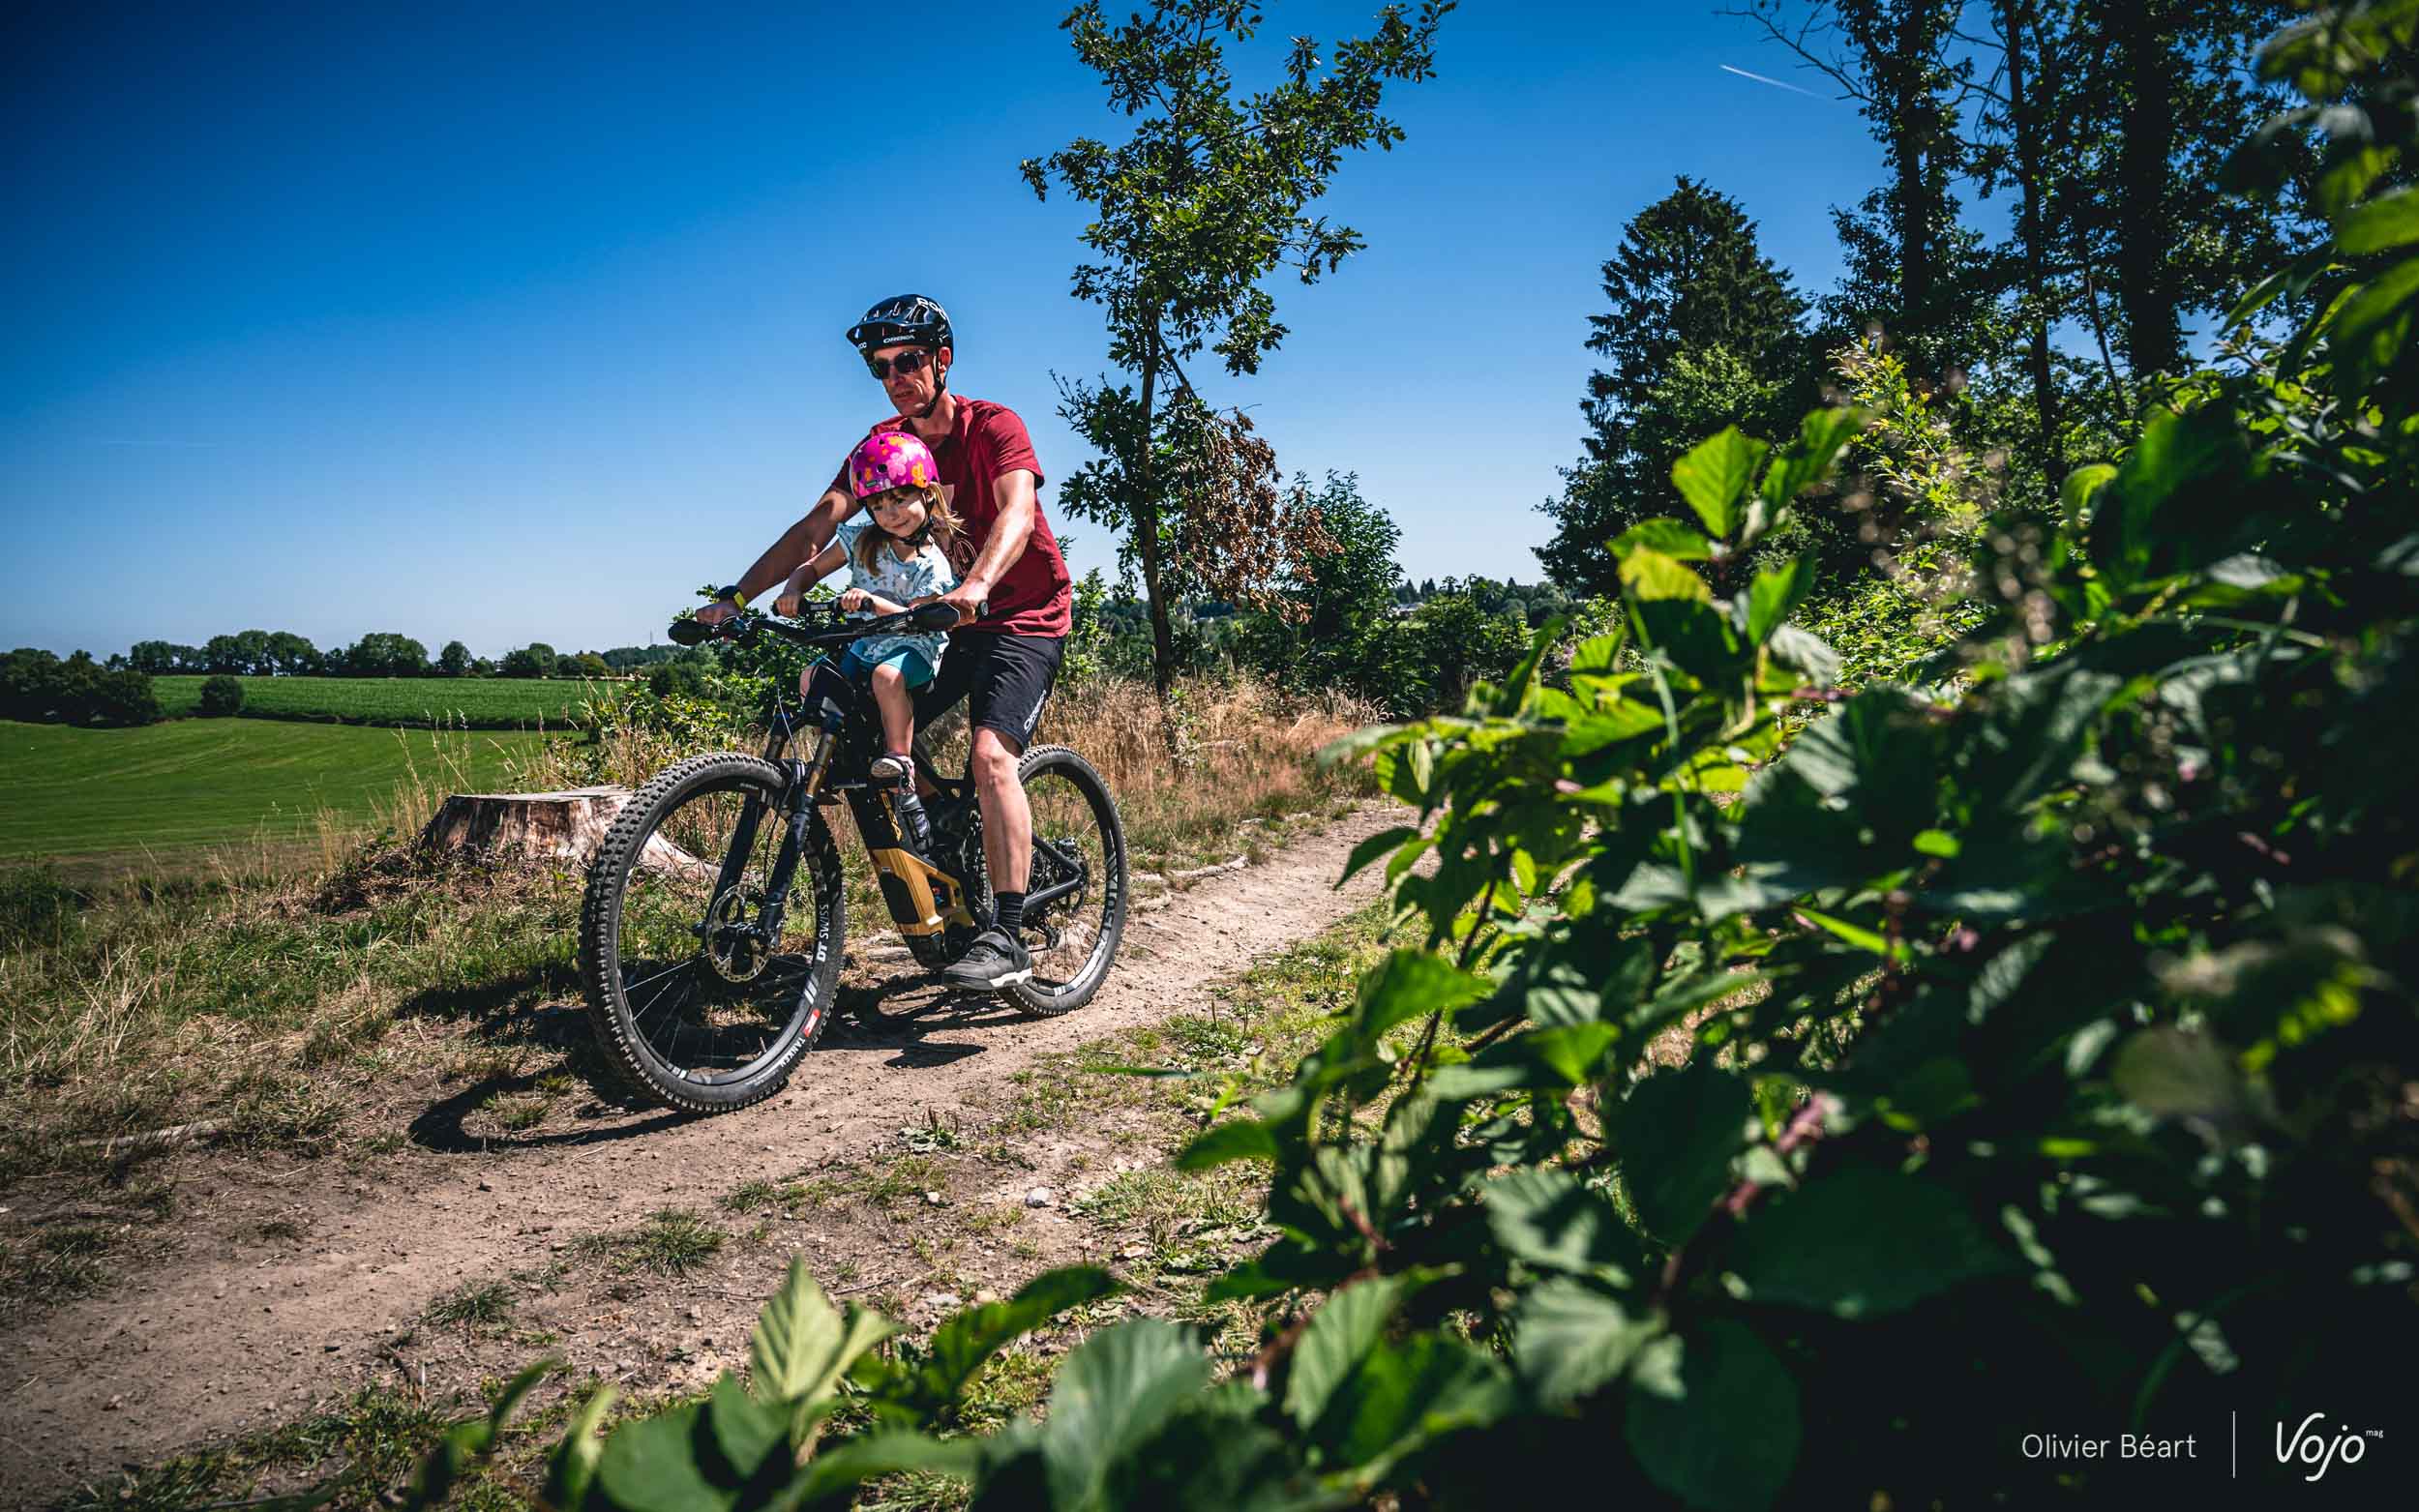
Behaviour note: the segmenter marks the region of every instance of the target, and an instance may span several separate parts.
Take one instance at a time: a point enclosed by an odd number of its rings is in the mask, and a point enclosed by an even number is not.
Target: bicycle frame
[[[965,881],[918,856],[902,843],[893,788],[874,783],[867,775],[879,718],[869,692],[854,686],[827,657],[812,666],[796,716],[787,694],[775,697],[763,758],[784,770],[787,830],[767,882],[760,926],[765,938],[778,939],[801,847],[801,833],[809,809],[848,803],[895,927],[904,935],[928,935],[977,925]],[[717,899],[736,882],[763,816],[762,800],[751,797],[740,818],[715,889]],[[971,804],[971,782],[944,778],[933,767],[920,732],[912,755],[917,772],[945,804]],[[800,644],[825,650],[903,616],[890,616],[843,635],[820,634],[760,618],[749,622]],[[804,758],[786,755],[794,739],[811,730],[814,744]]]

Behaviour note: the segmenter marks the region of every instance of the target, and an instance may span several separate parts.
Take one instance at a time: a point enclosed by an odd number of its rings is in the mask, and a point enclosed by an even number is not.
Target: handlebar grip
[[[718,629],[694,619],[679,619],[672,621],[666,635],[672,641],[682,646],[696,646],[715,637]]]

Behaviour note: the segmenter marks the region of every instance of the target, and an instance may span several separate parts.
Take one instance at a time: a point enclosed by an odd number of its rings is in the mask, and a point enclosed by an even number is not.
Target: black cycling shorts
[[[963,699],[969,700],[970,729],[990,728],[1007,738],[1019,754],[1033,740],[1052,685],[1063,658],[1064,637],[1023,636],[992,631],[951,631],[939,672],[917,695],[913,718],[920,732]]]

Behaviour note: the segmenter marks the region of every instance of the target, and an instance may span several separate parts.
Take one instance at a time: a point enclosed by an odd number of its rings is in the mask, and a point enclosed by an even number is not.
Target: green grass
[[[640,1271],[677,1278],[701,1269],[720,1249],[728,1236],[695,1211],[668,1207],[654,1212],[636,1230],[584,1235],[574,1244],[572,1252],[577,1260],[601,1262],[608,1271],[621,1276]]]
[[[129,729],[94,729],[0,721],[0,858],[138,858],[231,844],[297,842],[315,835],[317,813],[330,810],[343,827],[363,824],[414,774],[427,785],[467,790],[494,787],[504,780],[507,756],[533,756],[549,736],[533,732],[412,731],[228,720],[191,720]]]
[[[365,725],[508,728],[560,726],[594,694],[620,684],[594,684],[579,679],[525,679],[283,677],[244,676],[243,718]],[[152,686],[164,711],[173,718],[197,712],[205,677],[194,675],[155,675]]]
[[[500,1327],[511,1322],[518,1304],[511,1288],[502,1282],[482,1283],[467,1283],[438,1298],[422,1313],[422,1320],[430,1325],[472,1330]]]

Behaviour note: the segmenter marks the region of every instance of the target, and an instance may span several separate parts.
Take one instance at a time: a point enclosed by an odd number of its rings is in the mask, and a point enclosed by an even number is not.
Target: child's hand
[[[866,590],[852,588],[843,591],[838,600],[838,608],[844,612],[855,612],[870,608],[870,595]]]
[[[794,617],[798,612],[802,596],[798,591],[786,590],[774,600],[773,612],[782,617]]]

